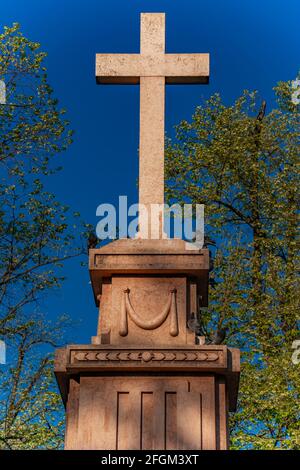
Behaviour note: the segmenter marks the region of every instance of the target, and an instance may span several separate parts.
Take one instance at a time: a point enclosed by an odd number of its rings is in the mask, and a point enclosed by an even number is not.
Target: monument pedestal
[[[123,239],[89,251],[90,275],[96,303],[99,307],[98,335],[92,337],[92,345],[68,346],[57,351],[55,371],[63,399],[67,409],[66,449],[226,449],[228,445],[227,412],[235,410],[239,376],[239,351],[218,345],[198,345],[194,332],[188,329],[189,321],[201,307],[207,306],[208,288],[209,254],[208,249],[198,250],[181,240]],[[96,54],[96,78],[98,83],[140,84],[139,202],[141,207],[152,208],[152,203],[164,208],[164,112],[166,83],[209,83],[209,54],[165,54],[165,15],[161,13],[141,13],[141,54]],[[139,210],[140,228],[146,225],[163,236],[163,216],[157,221],[144,218]]]
[[[101,449],[116,450],[133,449],[224,450],[228,448],[228,434],[227,423],[228,411],[234,411],[238,392],[239,360],[239,351],[230,349],[225,346],[200,346],[176,348],[164,347],[152,349],[145,347],[109,347],[90,345],[70,346],[58,351],[56,362],[56,374],[67,412],[65,449]]]
[[[234,411],[236,405],[239,376],[239,351],[222,345],[197,345],[194,333],[187,328],[188,316],[196,312],[198,307],[207,305],[207,294],[209,261],[208,250],[194,250],[182,240],[120,240],[98,249],[90,250],[90,273],[96,302],[100,309],[98,332],[91,345],[73,345],[57,350],[55,372],[67,412],[65,449],[228,449],[227,417],[229,411]]]

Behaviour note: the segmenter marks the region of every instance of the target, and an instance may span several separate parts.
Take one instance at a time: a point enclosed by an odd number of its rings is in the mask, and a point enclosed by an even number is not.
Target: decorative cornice
[[[187,365],[190,363],[195,366],[204,363],[210,363],[219,367],[226,367],[226,358],[223,350],[214,351],[214,350],[207,351],[199,350],[167,350],[127,349],[123,349],[79,350],[70,350],[70,366],[89,364],[112,366],[126,363],[130,366],[138,363],[146,365],[160,366],[174,365],[182,363],[182,366]]]
[[[73,356],[73,362],[84,361],[141,361],[145,362],[154,361],[196,361],[201,362],[205,361],[214,362],[219,359],[219,354],[215,352],[163,352],[145,351],[125,352],[123,351],[119,352],[115,351],[107,352],[80,352],[76,352]]]

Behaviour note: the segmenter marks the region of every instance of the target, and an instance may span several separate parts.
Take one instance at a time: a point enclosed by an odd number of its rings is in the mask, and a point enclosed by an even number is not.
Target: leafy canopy
[[[78,234],[79,229],[70,212],[47,188],[48,181],[61,168],[56,164],[57,154],[68,148],[72,140],[72,133],[64,116],[65,112],[59,105],[48,82],[44,62],[46,54],[40,51],[40,45],[24,37],[18,25],[14,23],[13,27],[5,27],[0,37],[0,78],[6,85],[6,103],[0,105],[0,337],[7,343],[7,363],[0,368],[0,449],[56,448],[61,445],[63,432],[62,407],[52,371],[53,367],[52,349],[63,342],[64,332],[69,322],[65,315],[52,323],[45,319],[43,299],[54,289],[60,288],[63,277],[60,268],[66,259],[79,255],[83,251]]]
[[[226,106],[218,93],[197,108],[190,122],[184,120],[176,127],[176,138],[167,140],[166,163],[166,192],[169,202],[205,203],[206,234],[216,241],[216,247],[211,247],[215,266],[210,278],[209,309],[200,311],[202,329],[208,336],[216,329],[227,328],[226,344],[242,348],[242,368],[238,412],[231,417],[231,448],[252,448],[263,449],[282,448],[295,449],[300,447],[299,420],[299,366],[292,364],[292,342],[299,337],[299,200],[297,194],[299,186],[299,106],[292,103],[292,82],[281,82],[275,87],[276,107],[268,112],[256,93],[247,91],[230,106]]]

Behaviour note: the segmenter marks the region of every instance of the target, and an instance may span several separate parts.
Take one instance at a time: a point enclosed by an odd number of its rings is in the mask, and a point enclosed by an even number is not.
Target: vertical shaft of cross
[[[140,133],[139,156],[139,204],[145,206],[148,212],[148,231],[153,228],[149,221],[151,204],[164,204],[164,131],[165,109],[165,76],[142,76],[140,79]],[[140,50],[141,54],[154,58],[165,54],[165,14],[141,14],[141,41]],[[163,230],[163,218],[161,215],[159,226],[157,231],[159,238]],[[140,224],[145,223],[142,213],[140,213]]]
[[[165,105],[165,84],[185,84],[208,83],[209,75],[209,54],[165,54],[165,13],[141,13],[141,39],[140,54],[96,54],[96,75],[97,83],[130,84],[140,84],[140,132],[139,155],[139,233],[140,237],[163,238],[164,173],[164,127]]]
[[[139,181],[139,202],[142,204],[159,203],[163,204],[164,200],[164,112],[165,90],[165,81],[164,77],[141,77],[140,82],[140,136],[139,159],[140,176]]]

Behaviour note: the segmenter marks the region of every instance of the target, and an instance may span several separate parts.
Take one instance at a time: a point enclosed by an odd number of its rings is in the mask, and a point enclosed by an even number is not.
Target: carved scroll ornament
[[[153,318],[146,320],[141,317],[134,309],[131,304],[129,296],[130,291],[129,287],[123,291],[121,310],[120,323],[120,327],[119,332],[120,336],[126,336],[128,333],[128,315],[136,325],[142,329],[147,330],[152,330],[157,328],[161,326],[164,322],[170,313],[170,336],[177,336],[179,332],[178,331],[177,304],[176,306],[176,289],[170,289],[169,296],[167,302],[161,313],[160,313]]]

